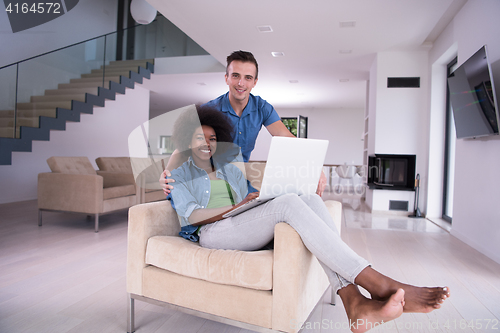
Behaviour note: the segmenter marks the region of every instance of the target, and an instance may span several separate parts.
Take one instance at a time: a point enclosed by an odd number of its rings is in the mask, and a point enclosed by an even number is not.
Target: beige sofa
[[[163,169],[161,161],[156,161],[156,163],[152,164],[151,159],[145,158],[115,157],[100,157],[96,159],[96,163],[100,170],[112,173],[119,173],[128,175],[128,178],[131,179],[131,183],[136,185],[136,193],[139,203],[143,203],[156,201],[165,200],[166,196],[163,192],[158,180]],[[163,160],[164,166],[168,162],[168,158]]]
[[[42,226],[42,211],[60,211],[90,214],[95,215],[95,232],[99,231],[99,214],[130,208],[137,203],[136,188],[130,175],[95,170],[87,157],[50,157],[47,162],[52,172],[48,173],[39,173],[38,178],[38,225]]]
[[[304,246],[299,235],[288,224],[280,223],[275,226],[274,250],[251,251],[213,250],[204,248],[179,236],[180,227],[177,215],[168,201],[136,205],[129,210],[128,248],[127,261],[127,291],[130,297],[129,304],[128,333],[135,331],[134,312],[134,301],[139,300],[170,307],[193,315],[260,332],[297,332],[300,326],[308,317],[326,290],[329,284],[326,275],[316,259]],[[251,163],[246,164],[247,178],[251,179],[254,187],[259,188],[265,163]],[[325,201],[327,206],[340,231],[340,225],[342,208],[341,203],[334,201]]]

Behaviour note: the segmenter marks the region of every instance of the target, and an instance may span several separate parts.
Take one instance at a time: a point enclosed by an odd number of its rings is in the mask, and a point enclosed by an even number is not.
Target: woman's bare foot
[[[342,288],[338,293],[342,299],[344,304],[349,321],[349,326],[352,332],[357,333],[362,333],[399,317],[403,312],[404,301],[405,293],[403,289],[399,289],[385,301],[369,299],[363,296],[355,285],[349,285],[349,286]]]
[[[405,301],[404,312],[412,312],[427,313],[439,308],[444,301],[450,296],[449,287],[418,287],[401,283],[381,274],[367,266],[356,278],[355,282],[362,286],[370,292],[372,299],[382,301],[386,300],[399,289],[405,290]]]

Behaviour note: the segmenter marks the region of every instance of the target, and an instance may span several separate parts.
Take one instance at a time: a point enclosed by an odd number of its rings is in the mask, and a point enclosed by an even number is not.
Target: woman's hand
[[[160,177],[159,182],[161,186],[163,189],[165,195],[167,195],[170,193],[173,188],[173,186],[169,184],[175,182],[175,181],[176,180],[167,178],[167,177],[171,177],[171,174],[169,170],[167,169],[165,169],[162,173]]]
[[[252,200],[258,197],[259,196],[259,192],[251,192],[253,193],[249,193],[241,202],[234,206],[234,208],[238,207],[246,203],[247,202]]]

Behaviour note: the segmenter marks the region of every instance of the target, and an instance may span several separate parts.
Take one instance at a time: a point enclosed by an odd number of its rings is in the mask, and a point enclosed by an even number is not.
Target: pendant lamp
[[[155,18],[157,14],[156,9],[144,0],[132,0],[130,7],[130,11],[132,16],[137,23],[142,24],[148,24],[152,22]]]

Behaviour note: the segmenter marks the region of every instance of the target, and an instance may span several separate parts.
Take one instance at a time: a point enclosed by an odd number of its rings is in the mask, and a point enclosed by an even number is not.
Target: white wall
[[[428,138],[428,103],[429,97],[428,50],[423,49],[414,51],[390,51],[378,53],[370,76],[371,90],[370,99],[376,99],[369,102],[370,141],[369,148],[369,154],[411,154],[417,156],[416,173],[420,174],[421,181],[420,198],[425,198],[427,190]],[[372,210],[385,211],[389,210],[389,200],[409,201],[409,212],[414,209],[413,205],[415,193],[410,191],[367,190],[367,202]],[[387,88],[387,77],[420,77],[420,88]],[[425,200],[420,200],[420,210],[425,212]]]
[[[471,140],[458,139],[456,146],[454,204],[452,229],[451,233],[458,238],[496,261],[500,263],[500,211],[498,207],[500,196],[500,174],[498,166],[500,165],[500,140],[498,136],[483,139]],[[462,63],[484,45],[488,45],[489,59],[495,69],[500,68],[500,41],[497,34],[500,29],[500,2],[496,0],[469,0],[456,16],[445,31],[434,44],[430,54],[430,63],[436,63],[444,53],[456,43],[458,47],[458,65]],[[496,88],[500,89],[500,79],[497,75],[495,79]]]
[[[110,157],[117,156],[128,156],[129,152],[128,145],[128,136],[135,128],[149,119],[149,91],[136,84],[134,89],[126,89],[126,95],[117,94],[115,102],[106,100],[105,107],[95,107],[93,115],[81,114],[81,121],[73,123],[67,122],[65,131],[50,131],[50,141],[33,141],[32,152],[14,152],[12,156],[12,165],[0,165],[0,203],[4,203],[37,199],[37,174],[43,172],[51,172],[45,160],[52,156],[87,156],[97,170],[95,159],[102,156]]]
[[[363,142],[362,140],[364,128],[364,109],[279,109],[277,111],[280,117],[296,117],[300,115],[308,117],[308,138],[329,140],[329,146],[325,160],[325,164],[349,164],[362,165],[363,149]],[[271,136],[267,130],[263,128],[260,133],[254,150],[250,158],[252,160],[266,160],[268,154]]]
[[[61,16],[53,20],[36,27],[20,32],[12,33],[6,10],[0,10],[0,50],[0,67],[72,44],[111,32],[116,31],[117,0],[81,0],[73,9]]]

